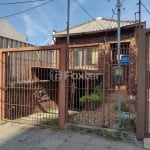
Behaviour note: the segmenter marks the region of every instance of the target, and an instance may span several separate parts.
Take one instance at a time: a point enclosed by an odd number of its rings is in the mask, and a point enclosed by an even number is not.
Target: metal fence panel
[[[59,109],[58,108],[58,98],[59,82],[51,79],[51,74],[55,75],[59,68],[59,50],[48,50],[40,49],[42,50],[28,51],[4,52],[3,59],[6,62],[2,64],[5,69],[5,73],[4,75],[5,83],[4,87],[5,91],[5,99],[4,104],[5,110],[4,119],[11,121],[41,125],[58,126]]]
[[[108,53],[106,54],[104,49],[100,46],[82,47],[77,47],[70,48],[69,53],[68,78],[67,82],[68,94],[68,122],[73,123],[81,124],[82,125],[86,125],[109,128],[117,128],[130,129],[135,130],[135,107],[136,99],[135,90],[136,92],[135,85],[135,55],[133,50],[129,46],[129,42],[122,45],[121,54],[130,55],[131,64],[127,65],[122,65],[122,76],[121,80],[119,84],[115,80],[113,69],[117,66],[117,55],[115,54],[117,50],[115,43],[110,48]],[[118,113],[118,100],[120,101],[121,107],[121,112]],[[121,121],[121,125],[119,125],[119,118]]]

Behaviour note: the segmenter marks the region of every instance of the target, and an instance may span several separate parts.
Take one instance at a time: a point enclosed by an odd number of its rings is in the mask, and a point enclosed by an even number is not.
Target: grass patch
[[[7,122],[8,121],[0,121],[0,125],[5,125]]]
[[[105,132],[103,135],[105,138],[110,140],[117,141],[123,140],[123,139],[120,132]]]
[[[54,118],[52,119],[48,119],[42,120],[40,127],[41,129],[45,129],[50,128],[55,130],[55,128],[57,132],[58,128],[58,118]]]
[[[44,121],[44,124],[52,126],[58,126],[58,118],[53,118],[55,119],[51,119]]]

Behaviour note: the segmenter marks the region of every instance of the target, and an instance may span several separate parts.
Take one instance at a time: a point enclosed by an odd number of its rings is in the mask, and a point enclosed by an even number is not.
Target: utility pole
[[[117,32],[117,50],[118,64],[119,77],[118,81],[119,79],[118,90],[119,90],[118,97],[118,118],[119,116],[118,121],[120,127],[121,125],[121,106],[120,91],[120,84],[121,76],[120,78],[121,73],[120,58],[120,41],[121,37],[120,39],[121,34],[120,29],[120,22],[121,8],[121,4],[120,0],[117,0],[117,25],[118,23]]]
[[[70,0],[67,0],[67,49],[69,49],[69,33],[70,19]]]
[[[139,26],[141,23],[141,0],[139,0]]]
[[[121,35],[120,28],[120,19],[121,9],[121,5],[120,0],[117,0],[117,25],[118,23],[117,32],[117,48],[118,62],[119,67],[120,65],[120,33]]]
[[[138,14],[138,18],[139,26],[140,28],[141,22],[141,9],[142,1],[140,0],[138,0],[138,4],[137,2],[138,7],[138,11],[136,12],[135,13],[135,21],[136,19],[136,14]]]

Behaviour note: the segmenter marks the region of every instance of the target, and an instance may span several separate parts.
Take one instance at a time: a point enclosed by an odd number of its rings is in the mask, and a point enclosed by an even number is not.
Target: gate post
[[[145,137],[146,127],[146,91],[147,93],[146,84],[146,63],[147,59],[146,48],[147,50],[146,43],[147,43],[146,36],[146,30],[140,30],[138,33],[138,59],[137,66],[138,64],[137,73],[137,107],[136,126],[136,135],[137,139],[141,140]]]
[[[61,46],[60,52],[59,63],[59,67],[61,75],[61,79],[59,81],[59,96],[58,100],[59,100],[58,104],[59,110],[59,127],[60,129],[64,129],[65,128],[66,118],[66,81],[64,75],[64,74],[66,70],[66,60],[67,60],[66,56],[67,56],[66,54],[67,50],[65,46],[63,46],[62,48]]]
[[[5,96],[4,98],[5,94],[4,92],[5,78],[5,57],[2,56],[4,56],[1,50],[0,52],[0,121],[4,120],[4,106]]]

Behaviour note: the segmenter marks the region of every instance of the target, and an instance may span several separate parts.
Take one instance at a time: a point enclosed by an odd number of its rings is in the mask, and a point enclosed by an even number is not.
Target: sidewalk
[[[134,143],[125,142],[121,141],[114,142],[114,141],[107,140],[104,138],[99,136],[87,134],[82,134],[78,132],[69,131],[63,130],[65,131],[56,130],[52,130],[48,128],[46,129],[42,129],[42,128],[18,124],[16,124],[8,123],[4,125],[0,125],[0,150],[144,150],[143,145],[138,142]]]

